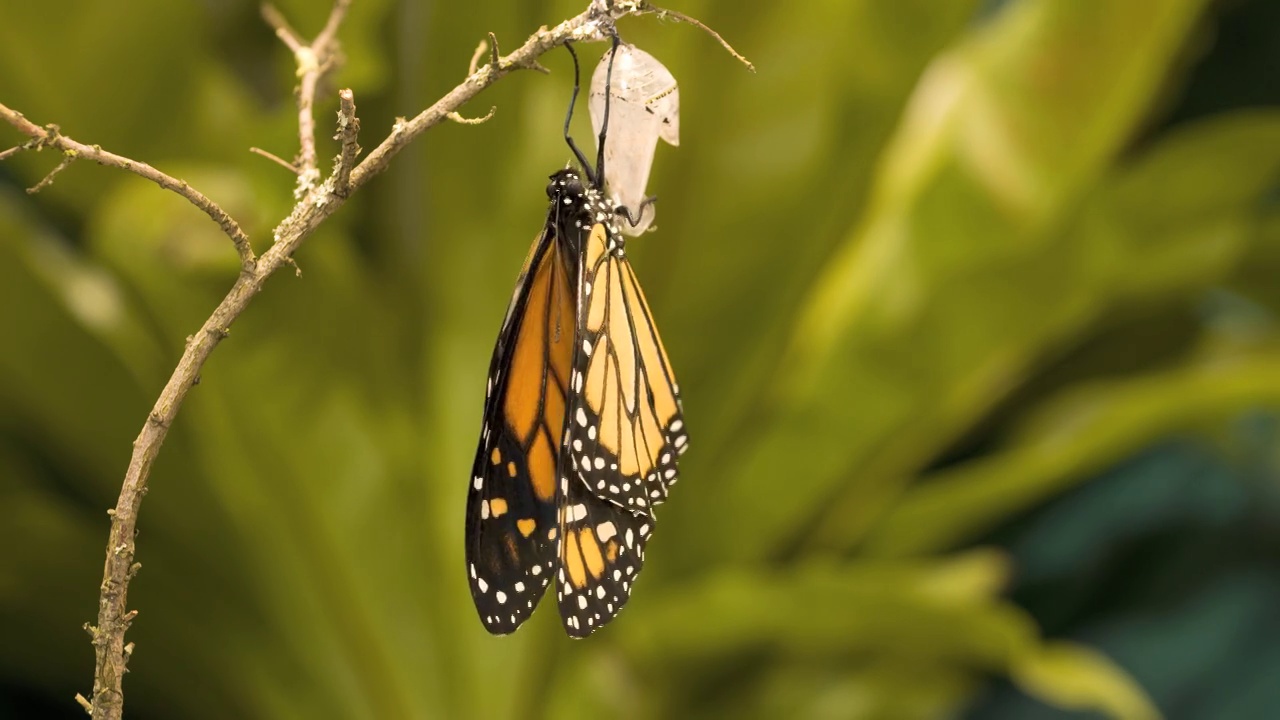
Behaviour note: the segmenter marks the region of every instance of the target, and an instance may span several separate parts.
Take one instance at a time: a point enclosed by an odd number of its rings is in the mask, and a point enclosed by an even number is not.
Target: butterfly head
[[[567,168],[553,173],[550,177],[546,191],[549,199],[563,206],[567,209],[578,210],[587,200],[587,187],[576,170]]]
[[[615,209],[594,186],[585,181],[576,169],[566,168],[551,175],[547,190],[551,206],[549,220],[557,225],[565,236],[572,238],[602,223],[613,237],[619,234]]]

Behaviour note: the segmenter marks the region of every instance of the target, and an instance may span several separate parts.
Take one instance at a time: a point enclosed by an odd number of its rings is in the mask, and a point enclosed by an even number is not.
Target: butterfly
[[[466,563],[472,596],[484,628],[497,635],[513,632],[530,616],[547,588],[553,584],[564,629],[572,637],[585,637],[614,618],[629,599],[655,524],[653,507],[664,501],[677,478],[677,459],[688,447],[678,386],[643,293],[627,255],[619,220],[628,211],[613,206],[602,193],[604,132],[598,137],[601,150],[594,170],[568,134],[578,87],[577,54],[566,44],[574,58],[575,84],[564,135],[583,170],[564,169],[550,175],[548,215],[525,261],[494,348],[488,378],[481,433],[467,498],[465,537]]]

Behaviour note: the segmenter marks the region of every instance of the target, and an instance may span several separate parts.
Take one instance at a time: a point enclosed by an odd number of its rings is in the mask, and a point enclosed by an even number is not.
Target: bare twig
[[[358,143],[358,136],[361,124],[356,114],[353,92],[349,89],[339,90],[340,107],[338,115],[338,132],[334,139],[340,140],[342,148],[334,174],[334,192],[340,196],[345,197],[350,193],[350,175],[361,149]]]
[[[645,2],[639,2],[636,7],[637,12],[651,12],[657,15],[659,19],[671,19],[693,25],[714,37],[722,46],[729,53],[748,68],[751,72],[755,72],[755,66],[735,50],[720,34],[695,18],[691,17],[679,12],[658,7]]]
[[[297,163],[298,185],[294,195],[299,198],[312,190],[320,178],[317,162],[314,113],[315,93],[320,80],[335,64],[336,50],[336,33],[350,6],[350,0],[336,0],[324,28],[311,43],[304,42],[279,11],[269,4],[262,5],[262,14],[266,22],[274,28],[277,35],[294,54],[300,80],[297,95],[300,150]]]
[[[421,133],[445,119],[482,90],[516,69],[537,68],[536,57],[568,41],[604,40],[614,18],[593,5],[587,11],[548,30],[542,28],[519,49],[482,68],[413,119],[397,121],[390,135],[351,172],[342,192],[338,183],[342,159],[331,180],[309,188],[273,233],[274,244],[239,275],[230,290],[196,334],[190,337],[176,368],[162,390],[135,443],[116,507],[110,513],[112,520],[100,594],[98,624],[91,629],[97,658],[92,709],[94,720],[120,720],[123,706],[122,681],[132,646],[123,639],[135,614],[126,610],[128,585],[137,570],[134,539],[138,513],[152,466],[185,397],[197,381],[205,362],[270,276],[285,265],[294,266],[292,255],[313,230],[343,204],[346,197],[388,167],[391,158]],[[147,166],[82,145],[28,123],[21,115],[0,105],[0,115],[41,143],[65,149],[76,149],[84,156],[136,172],[184,195],[237,232],[232,237],[244,236],[225,213],[187,186]],[[304,47],[286,22],[272,22],[286,45]],[[318,65],[299,69],[316,79],[322,71]],[[331,17],[340,19],[347,0],[339,0]],[[344,156],[355,159],[351,143],[344,143]],[[299,109],[300,126],[310,113]],[[317,39],[311,47],[328,46]],[[306,62],[306,52],[294,56]],[[354,101],[347,112],[354,118]],[[336,19],[325,28],[336,28]]]
[[[52,184],[55,176],[70,165],[75,159],[75,152],[65,152],[62,160],[41,180],[36,185],[31,187],[25,191],[29,194],[35,194]]]
[[[296,56],[307,44],[288,22],[286,18],[272,5],[268,3],[261,6],[261,13],[266,23],[274,29],[277,36]]]
[[[477,125],[482,124],[492,118],[496,112],[496,106],[492,106],[487,114],[481,117],[473,118],[467,118],[455,111],[447,114],[446,117],[452,121],[460,124],[469,125]]]
[[[327,52],[330,45],[336,40],[337,32],[350,7],[351,0],[336,0],[327,21],[325,26],[312,43],[312,47],[319,52]]]
[[[23,151],[31,149],[27,144],[24,144],[12,147],[0,152],[0,162]]]
[[[88,158],[104,165],[118,166],[182,195],[219,223],[240,253],[242,272],[198,332],[189,338],[175,370],[167,381],[135,443],[116,506],[108,513],[112,519],[101,586],[97,626],[88,626],[97,655],[92,702],[78,698],[95,720],[120,720],[123,711],[122,681],[134,644],[125,642],[125,634],[137,612],[126,610],[128,585],[141,566],[135,562],[135,536],[141,500],[146,491],[151,468],[187,394],[199,382],[200,370],[266,280],[285,265],[294,266],[293,255],[317,226],[342,206],[348,196],[387,168],[392,157],[425,131],[446,119],[470,123],[457,110],[490,85],[517,69],[546,71],[538,62],[539,55],[567,42],[602,40],[612,35],[614,20],[631,13],[658,13],[706,27],[681,15],[648,6],[647,3],[591,0],[587,10],[551,29],[542,28],[511,54],[501,56],[495,36],[489,35],[490,62],[479,68],[480,52],[471,60],[475,68],[464,81],[411,120],[398,119],[387,137],[357,165],[359,128],[354,99],[349,89],[341,92],[337,137],[343,146],[332,176],[320,183],[315,154],[313,105],[318,81],[336,62],[336,34],[351,0],[337,0],[322,32],[308,45],[274,8],[264,7],[263,16],[296,58],[299,78],[298,113],[301,153],[297,165],[281,162],[300,174],[297,202],[289,215],[273,231],[273,244],[260,257],[255,256],[241,227],[224,210],[183,182],[152,167],[64,137],[54,125],[42,128],[0,104],[0,117],[31,139],[0,154],[1,159],[24,149],[58,148],[66,158]]]
[[[490,62],[495,68],[499,65],[501,56],[500,50],[497,38],[495,33],[489,31],[488,35],[490,55]]]
[[[250,147],[249,151],[272,161],[296,175],[299,169],[291,163],[268,151],[255,147]]]
[[[20,113],[0,104],[0,118],[33,140],[26,144],[37,148],[53,147],[62,151],[65,157],[90,160],[98,163],[123,169],[145,178],[165,189],[178,193],[211,217],[231,239],[240,257],[243,272],[252,272],[256,259],[248,238],[237,222],[218,205],[183,181],[164,174],[150,165],[105,151],[101,147],[82,144],[60,133],[55,126],[41,127],[29,121]]]
[[[441,122],[480,92],[501,78],[516,70],[525,69],[540,69],[537,58],[548,51],[566,42],[599,41],[609,36],[613,20],[621,14],[613,15],[593,3],[586,11],[563,22],[551,29],[541,29],[509,55],[499,57],[479,69],[430,107],[408,120],[397,120],[390,135],[371,152],[352,172],[351,181],[353,190],[362,186],[371,178],[384,170],[392,157],[423,132]]]
[[[469,63],[468,75],[474,74],[477,70],[481,59],[489,49],[489,43],[482,39],[477,46]]]

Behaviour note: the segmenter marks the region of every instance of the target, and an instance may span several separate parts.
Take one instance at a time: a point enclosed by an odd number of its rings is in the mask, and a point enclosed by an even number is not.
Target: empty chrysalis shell
[[[638,222],[634,227],[624,219],[619,223],[623,232],[633,236],[642,234],[654,220],[654,205],[643,206],[647,183],[659,138],[676,147],[679,143],[679,92],[676,80],[669,70],[650,54],[627,43],[621,43],[617,48],[611,78],[611,98],[604,154],[606,191],[617,205],[627,208]],[[606,52],[594,72],[588,104],[594,135],[598,141],[604,113],[606,78],[610,54]]]

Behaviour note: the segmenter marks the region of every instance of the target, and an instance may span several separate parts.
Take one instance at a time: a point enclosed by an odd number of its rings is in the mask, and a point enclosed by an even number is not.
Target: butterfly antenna
[[[580,72],[578,59],[571,43],[565,41],[564,45],[573,58],[574,72],[574,86],[564,126],[564,138],[570,148],[583,168],[589,182],[594,186],[599,186],[590,162],[577,146],[570,134],[570,125],[576,100],[579,93]]]
[[[598,138],[598,152],[596,168],[598,179],[597,187],[603,189],[604,178],[605,143],[609,120],[612,90],[611,78],[614,61],[620,42],[619,36],[615,30],[612,39],[612,44],[606,74],[605,96],[603,118]]]

